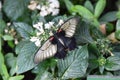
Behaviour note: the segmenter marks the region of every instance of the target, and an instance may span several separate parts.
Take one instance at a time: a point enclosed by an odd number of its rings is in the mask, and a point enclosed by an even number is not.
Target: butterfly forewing
[[[77,25],[79,21],[79,18],[75,17],[73,18],[72,18],[65,22],[61,27],[61,29],[65,31],[65,36],[68,37],[72,37],[74,35],[76,28]]]

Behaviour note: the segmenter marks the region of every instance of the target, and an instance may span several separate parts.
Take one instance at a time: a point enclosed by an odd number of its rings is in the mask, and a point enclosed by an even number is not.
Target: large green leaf
[[[82,16],[84,18],[88,20],[89,21],[93,21],[94,19],[94,15],[86,8],[80,5],[76,5],[72,7],[71,10],[73,12],[75,12]]]
[[[71,10],[73,12],[77,13],[84,18],[83,19],[83,20],[90,23],[98,28],[100,25],[98,21],[95,17],[86,7],[80,5],[76,5],[72,7]]]
[[[114,21],[118,18],[117,17],[116,15],[117,11],[112,11],[110,12],[109,12],[102,16],[100,19],[101,22],[107,22]]]
[[[31,69],[35,66],[34,62],[33,58],[34,60],[34,54],[36,53],[37,49],[37,48],[34,43],[30,42],[25,44],[24,44],[22,48],[20,50],[19,54],[17,58],[17,64],[18,68],[17,73],[19,74],[27,71]]]
[[[98,0],[98,1],[95,8],[95,13],[94,14],[97,19],[99,16],[100,16],[104,9],[106,4],[106,0]]]
[[[75,35],[76,40],[78,44],[81,43],[89,43],[93,42],[93,40],[90,34],[89,29],[89,25],[91,25],[84,22],[81,22],[77,27]]]
[[[114,56],[110,56],[112,57],[108,57],[105,65],[105,69],[111,71],[120,70],[120,57]]]
[[[21,49],[25,46],[22,45],[30,43],[26,40],[24,41],[20,41],[17,45],[15,49],[16,54],[19,54]]]
[[[15,20],[20,17],[20,16],[24,14],[24,12],[27,8],[29,0],[5,0],[3,7],[4,11],[6,14],[11,20]]]
[[[70,51],[65,59],[60,59],[58,62],[58,70],[59,76],[61,79],[65,79],[74,78],[83,77],[86,72],[86,70],[88,66],[88,53],[87,46],[82,46],[84,47],[79,46],[78,49],[74,50],[75,51]]]
[[[23,38],[28,39],[30,38],[30,36],[33,32],[33,30],[31,26],[26,23],[22,22],[16,22],[14,23],[15,29],[18,31],[16,32],[20,32],[19,33]]]

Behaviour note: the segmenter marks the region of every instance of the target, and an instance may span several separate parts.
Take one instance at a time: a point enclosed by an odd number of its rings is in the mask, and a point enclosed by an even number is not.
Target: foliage
[[[21,0],[1,0],[0,3],[0,80],[56,80],[80,80],[85,78],[89,75],[109,75],[105,73],[109,73],[115,76],[116,74],[120,77],[120,20],[120,4],[111,4],[114,6],[119,6],[117,7],[113,7],[116,9],[108,9],[109,5],[112,0],[106,1],[108,0],[80,0],[82,1],[76,0]],[[78,25],[74,36],[76,40],[77,44],[78,47],[74,50],[70,51],[68,51],[67,56],[63,59],[57,59],[53,57],[45,60],[39,63],[38,65],[34,63],[33,58],[34,60],[34,56],[43,43],[50,37],[52,31],[56,31],[63,23],[65,21],[74,16],[80,17],[80,21]],[[25,75],[33,75],[31,79]],[[116,2],[118,1],[113,1]]]

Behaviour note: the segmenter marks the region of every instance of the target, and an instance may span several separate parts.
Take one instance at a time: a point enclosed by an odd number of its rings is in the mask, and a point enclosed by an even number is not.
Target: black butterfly
[[[68,20],[63,24],[61,26],[58,30],[54,35],[49,37],[49,38],[42,46],[38,51],[35,56],[34,61],[36,63],[38,63],[50,57],[54,56],[58,58],[60,58],[60,59],[65,57],[68,50],[72,50],[76,48],[76,42],[74,37],[73,36],[75,32],[77,24],[78,24],[79,20],[79,19],[78,17],[74,17],[72,18],[71,18]]]

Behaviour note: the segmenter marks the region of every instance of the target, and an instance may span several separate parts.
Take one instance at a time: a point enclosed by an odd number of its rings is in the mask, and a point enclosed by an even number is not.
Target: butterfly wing
[[[55,44],[53,44],[49,41],[51,40],[47,40],[43,45],[38,51],[35,56],[34,61],[36,64],[50,57],[54,56],[57,51],[57,45]]]
[[[77,25],[79,21],[79,18],[78,17],[74,17],[72,18],[71,18],[64,23],[64,24],[59,28],[65,31],[65,36],[68,37],[72,37],[74,35],[76,28]]]

